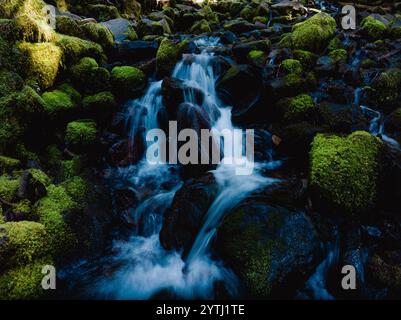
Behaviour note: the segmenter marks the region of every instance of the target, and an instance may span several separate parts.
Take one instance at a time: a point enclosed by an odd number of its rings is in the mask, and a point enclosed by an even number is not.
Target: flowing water
[[[115,266],[113,270],[106,275],[97,276],[92,282],[88,295],[92,297],[114,299],[148,299],[163,293],[179,298],[215,298],[215,283],[223,283],[227,294],[233,297],[238,296],[238,282],[234,273],[225,267],[221,261],[211,258],[210,246],[225,213],[256,189],[275,182],[275,180],[263,176],[259,173],[261,169],[269,170],[281,164],[273,160],[271,152],[267,152],[267,157],[263,163],[254,164],[253,174],[244,177],[235,174],[238,164],[247,165],[251,161],[245,153],[224,155],[223,160],[213,172],[219,187],[218,193],[204,219],[203,225],[186,259],[182,258],[182,252],[167,251],[162,247],[158,237],[162,227],[164,211],[171,205],[175,193],[182,185],[182,181],[173,165],[165,164],[150,164],[144,159],[126,168],[111,168],[109,176],[116,189],[128,185],[131,190],[136,191],[140,200],[138,205],[130,209],[125,213],[133,226],[132,235],[128,240],[115,241],[113,245],[113,255],[103,259],[106,264]],[[219,74],[213,64],[213,48],[219,45],[219,38],[199,38],[195,43],[202,53],[187,55],[175,66],[172,76],[182,80],[191,87],[202,90],[206,97],[201,107],[204,114],[210,121],[215,130],[234,129],[231,119],[231,107],[223,106],[217,97],[215,84]],[[151,129],[159,127],[157,115],[162,108],[161,81],[151,83],[143,97],[129,103],[125,111],[127,128],[131,141],[136,141],[136,137]],[[185,102],[196,104],[195,95],[189,89],[185,94]],[[134,142],[131,152],[137,152]],[[242,145],[238,145],[239,150],[243,150]],[[243,143],[241,139],[235,143]]]

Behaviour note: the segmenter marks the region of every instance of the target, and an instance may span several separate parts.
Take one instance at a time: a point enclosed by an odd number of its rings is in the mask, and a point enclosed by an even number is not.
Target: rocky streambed
[[[393,299],[400,296],[401,257],[399,197],[401,190],[401,30],[400,3],[393,1],[355,1],[356,29],[342,28],[344,3],[336,1],[222,1],[195,3],[191,1],[77,1],[7,0],[0,10],[0,118],[0,204],[0,297],[4,299],[45,298],[138,299],[179,298]],[[250,176],[236,175],[231,165],[150,165],[146,160],[146,132],[157,127],[166,130],[173,119],[180,129],[255,129],[255,168]],[[40,289],[41,269],[44,264],[56,265],[58,286],[57,293]],[[344,290],[342,267],[351,266],[355,269],[356,290]]]

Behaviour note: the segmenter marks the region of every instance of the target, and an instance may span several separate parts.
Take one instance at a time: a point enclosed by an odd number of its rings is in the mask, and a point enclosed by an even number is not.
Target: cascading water
[[[110,177],[117,188],[122,185],[127,185],[138,193],[139,205],[129,210],[130,221],[134,225],[133,234],[128,240],[116,241],[113,245],[113,255],[105,259],[107,264],[117,265],[111,275],[98,277],[91,286],[89,295],[102,298],[121,299],[147,299],[163,292],[175,297],[188,298],[214,298],[214,284],[219,281],[225,284],[226,292],[232,296],[238,295],[238,285],[236,276],[219,261],[213,260],[210,256],[210,244],[225,213],[256,189],[276,181],[258,174],[260,168],[268,170],[280,165],[280,161],[273,161],[269,152],[267,162],[255,164],[253,173],[245,177],[236,175],[236,166],[246,164],[250,160],[243,154],[234,154],[225,157],[213,172],[219,187],[219,192],[204,219],[203,225],[186,259],[183,260],[180,252],[164,250],[159,241],[159,235],[162,225],[162,218],[165,211],[171,204],[175,193],[181,186],[182,182],[174,166],[164,163],[150,164],[144,159],[126,168],[110,169]],[[234,129],[231,119],[231,108],[223,107],[216,94],[215,84],[218,76],[213,66],[213,47],[219,46],[219,38],[199,38],[195,43],[201,50],[200,54],[185,55],[174,69],[172,76],[180,79],[190,87],[202,90],[206,98],[200,107],[214,128],[221,132],[222,129]],[[130,102],[125,111],[130,136],[133,141],[138,134],[159,127],[157,114],[163,107],[161,89],[162,81],[151,83],[143,98]],[[190,89],[185,92],[185,102],[196,104],[196,97]],[[229,157],[233,157],[235,161],[224,161]],[[221,139],[218,135],[213,139]],[[235,143],[242,143],[241,139]]]

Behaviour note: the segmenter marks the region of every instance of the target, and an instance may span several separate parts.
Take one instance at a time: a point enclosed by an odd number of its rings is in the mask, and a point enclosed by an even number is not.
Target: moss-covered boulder
[[[18,91],[22,89],[23,85],[23,81],[21,77],[16,73],[12,71],[6,70],[1,70],[0,73],[0,97],[6,96],[7,95],[15,91]],[[1,67],[1,61],[0,63],[0,69]]]
[[[14,177],[10,177],[6,175],[2,175],[1,177],[0,175],[0,198],[8,202],[12,202],[16,199],[18,187],[19,187],[19,179]]]
[[[284,120],[288,122],[307,120],[313,117],[313,113],[315,108],[315,105],[312,97],[306,94],[302,94],[290,99],[290,100],[284,114]]]
[[[84,57],[76,64],[72,66],[70,70],[71,78],[75,86],[83,92],[89,93],[89,94],[107,90],[110,84],[110,74],[107,69],[100,67],[99,66],[95,59],[88,57]]]
[[[125,98],[134,97],[141,93],[147,84],[147,80],[145,75],[142,71],[137,68],[128,66],[122,66],[120,67],[114,67],[111,73],[111,81],[113,92],[117,97]]]
[[[333,63],[339,63],[339,62],[343,61],[345,62],[347,60],[348,54],[346,50],[344,49],[336,49],[331,51],[330,51],[328,55],[331,59]]]
[[[20,49],[26,58],[25,62],[24,71],[28,79],[38,84],[43,89],[47,89],[53,86],[55,82],[62,60],[62,50],[53,43],[37,43],[33,44],[31,43],[23,42],[18,44],[19,51]]]
[[[49,238],[44,226],[40,223],[29,221],[22,221],[18,222],[10,222],[0,225],[0,238],[4,240],[0,244],[0,270],[5,270],[5,269],[17,266],[22,266],[34,262],[36,259],[48,256],[51,251],[50,246]]]
[[[300,61],[293,59],[286,59],[282,61],[281,66],[281,71],[287,74],[301,75],[303,71],[301,62]]]
[[[4,174],[5,173],[10,172],[18,168],[21,164],[20,160],[0,155],[0,174]]]
[[[75,248],[77,243],[76,238],[71,229],[65,221],[63,215],[69,210],[77,209],[77,204],[68,194],[65,189],[61,186],[50,185],[47,189],[47,195],[36,203],[33,209],[35,215],[39,218],[39,222],[44,225],[49,237],[51,253],[54,256],[60,257],[60,254],[66,256]]]
[[[336,30],[336,21],[329,15],[325,13],[318,13],[313,16],[305,21],[294,25],[293,30],[291,36],[291,40],[292,44],[295,49],[301,49],[310,51],[314,52],[318,52],[324,49],[333,36]]]
[[[316,205],[321,205],[325,203],[330,203],[341,209],[351,213],[359,213],[367,210],[375,205],[377,194],[377,180],[380,168],[379,160],[381,152],[382,144],[379,139],[366,132],[361,131],[357,131],[346,137],[319,134],[313,139],[310,155],[310,187],[313,192]]]
[[[87,6],[87,9],[85,9],[86,14],[91,16],[95,18],[96,20],[101,21],[107,21],[112,19],[119,18],[120,16],[118,9],[114,6],[110,5],[98,4],[91,4]]]
[[[205,18],[194,23],[190,30],[191,33],[196,34],[210,33],[211,32],[211,28],[208,21]]]
[[[312,69],[315,64],[318,56],[309,51],[301,50],[294,50],[293,53],[294,59],[298,60],[302,65],[302,68],[305,70]]]
[[[88,114],[95,119],[102,122],[109,120],[111,115],[116,111],[116,107],[117,105],[116,100],[114,96],[111,92],[105,91],[107,92],[101,92],[94,95],[88,96],[83,99],[82,103],[83,107]]]
[[[257,197],[253,196],[243,201],[228,213],[218,231],[217,238],[217,247],[221,255],[226,262],[238,275],[245,288],[247,296],[255,298],[266,298],[279,295],[291,295],[297,287],[302,284],[314,270],[319,258],[319,243],[316,232],[311,222],[306,215],[301,212],[293,212],[283,208],[269,205],[264,202],[263,196]]]
[[[54,264],[50,258],[38,260],[30,264],[21,267],[10,269],[0,276],[0,299],[5,300],[18,300],[37,299],[41,298],[46,294],[41,285],[42,280],[44,276],[42,272],[44,266]]]
[[[97,129],[96,128],[96,124],[94,121],[86,120],[82,120],[76,121],[71,122],[67,125],[65,139],[66,143],[72,146],[79,147],[86,147],[90,145],[95,141]]]
[[[400,95],[401,77],[401,69],[390,69],[384,72],[383,72],[377,77],[373,81],[371,86],[373,91],[369,93],[375,104],[382,109],[387,112],[391,111],[397,106]]]
[[[83,33],[84,37],[90,40],[99,44],[105,49],[111,49],[114,44],[114,37],[110,30],[105,26],[101,24],[95,23],[86,23],[81,26]]]
[[[386,27],[384,23],[378,20],[371,16],[367,16],[369,17],[364,18],[361,23],[361,30],[364,35],[373,40],[382,39],[383,36],[387,28]]]
[[[76,37],[69,36],[65,35],[58,35],[56,42],[57,46],[61,48],[63,55],[63,61],[65,65],[70,65],[79,62],[80,59],[84,57],[91,57],[97,59],[98,61],[102,61],[106,60],[102,47],[98,44],[91,41],[86,40]]]
[[[267,59],[267,56],[265,52],[261,50],[251,50],[250,52],[249,50],[247,57],[248,61],[254,65],[259,67],[263,67]]]
[[[43,93],[42,98],[45,104],[45,110],[48,116],[53,117],[51,118],[58,117],[62,117],[67,114],[71,112],[76,106],[76,105],[69,94],[63,91],[59,90],[53,90],[55,91],[47,92]]]
[[[156,56],[156,67],[158,76],[170,75],[176,63],[179,58],[179,48],[176,43],[165,37],[160,44]]]

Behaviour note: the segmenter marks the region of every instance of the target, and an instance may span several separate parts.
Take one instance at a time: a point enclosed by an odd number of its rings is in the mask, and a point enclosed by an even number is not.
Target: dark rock
[[[178,106],[183,102],[185,102],[185,96],[191,94],[194,98],[194,102],[198,105],[202,105],[204,100],[204,94],[201,90],[197,88],[191,87],[182,80],[176,78],[164,77],[162,84],[162,89],[163,101],[168,113],[169,119],[174,120],[177,116]]]
[[[218,187],[212,174],[208,174],[202,178],[187,180],[181,188],[177,192],[174,197],[172,205],[165,213],[163,227],[160,233],[160,240],[163,247],[168,250],[175,249],[183,249],[187,252],[191,246],[202,225],[202,221],[210,206],[213,202],[218,190]]]
[[[155,59],[158,48],[159,45],[157,41],[146,41],[138,40],[136,41],[126,41],[122,43],[117,44],[112,54],[112,59],[116,61],[120,61],[121,63],[130,64],[135,64],[153,59]]]
[[[114,36],[114,39],[116,43],[121,43],[127,40],[127,35],[129,31],[129,28],[133,26],[133,25],[129,20],[122,18],[118,18],[107,21],[100,23],[105,26],[111,31]]]
[[[309,218],[303,212],[291,211],[282,207],[269,205],[261,196],[251,196],[243,201],[227,214],[217,235],[216,246],[227,264],[238,274],[247,291],[249,296],[258,297],[291,297],[296,290],[304,285],[304,281],[311,275],[320,259],[320,243],[315,229]]]
[[[261,94],[262,87],[260,74],[256,72],[248,65],[236,65],[231,67],[228,71],[224,73],[218,81],[216,87],[217,92],[220,98],[228,105],[233,106],[232,116],[234,121],[241,121],[255,115],[253,113]]]
[[[21,199],[28,199],[32,202],[35,202],[46,195],[47,193],[45,185],[39,181],[40,180],[34,178],[32,174],[28,171],[24,171],[21,177],[20,184],[17,194],[17,196]]]

